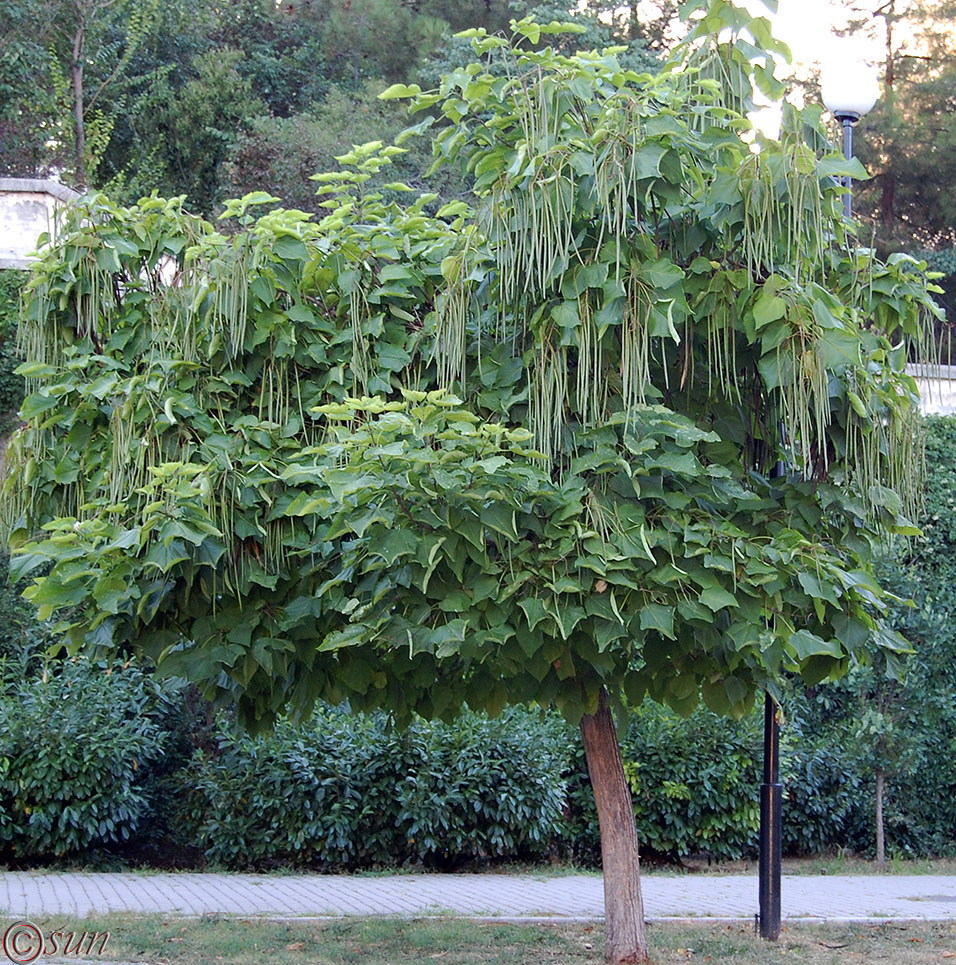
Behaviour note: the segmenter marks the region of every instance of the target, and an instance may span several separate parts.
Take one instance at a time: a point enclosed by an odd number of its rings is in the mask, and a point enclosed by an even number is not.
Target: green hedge
[[[250,738],[222,716],[202,727],[203,709],[182,685],[161,690],[135,668],[106,668],[82,659],[51,666],[45,678],[25,676],[8,661],[0,694],[0,855],[20,859],[79,854],[90,848],[153,841],[152,853],[161,855],[167,843],[204,853],[211,863],[239,869],[287,866],[335,870],[414,865],[445,869],[475,857],[532,859],[555,853],[594,863],[600,861],[597,823],[578,734],[558,718],[515,708],[494,719],[469,714],[450,724],[418,722],[404,733],[392,729],[385,718],[324,708],[303,728],[283,721],[271,735]],[[644,854],[675,858],[697,853],[730,860],[755,853],[762,742],[759,713],[737,724],[699,710],[688,721],[650,703],[634,712],[621,745]],[[865,851],[871,838],[872,800],[859,758],[811,727],[824,695],[795,698],[783,730],[784,852],[813,854],[839,847]],[[891,783],[887,803],[888,831],[896,853],[931,854],[951,848],[953,805],[943,783],[952,777],[952,752],[935,783]],[[826,696],[831,721],[840,721],[839,701]]]
[[[418,863],[441,868],[471,857],[531,856],[543,854],[560,832],[565,797],[563,728],[555,722],[543,723],[529,711],[513,708],[494,720],[468,713],[452,724],[416,722],[405,733],[393,730],[383,715],[354,715],[335,710],[320,710],[309,724],[298,728],[283,721],[271,735],[253,738],[224,723],[214,753],[198,751],[191,764],[174,778],[184,806],[180,821],[190,843],[198,843],[212,862],[235,868],[288,864],[337,869]]]
[[[654,852],[675,856],[704,852],[717,858],[736,859],[752,851],[756,844],[759,814],[756,795],[760,779],[761,730],[755,714],[737,723],[700,710],[685,720],[654,704],[647,704],[635,712],[623,747],[626,774],[632,791],[641,841]]]
[[[24,585],[11,583],[9,579],[9,557],[0,553],[0,659],[7,658],[19,659],[20,655],[36,648],[45,637],[45,629],[37,624],[32,607],[23,600],[20,594]]]
[[[148,813],[151,805],[143,788],[152,763],[161,752],[162,734],[149,713],[152,698],[149,680],[133,667],[99,665],[82,657],[56,664],[40,675],[24,674],[24,661],[5,660],[0,675],[0,853],[19,860],[73,854],[94,846],[124,841],[134,834]]]
[[[628,728],[621,739],[622,757],[633,800],[641,851],[666,859],[704,853],[719,859],[736,859],[753,852],[757,841],[759,788],[762,744],[757,714],[736,723],[699,708],[687,720],[659,705],[648,702],[632,712]],[[596,816],[582,748],[571,732],[573,775],[569,783],[570,818],[565,842],[576,858],[595,863],[599,861],[599,839]]]

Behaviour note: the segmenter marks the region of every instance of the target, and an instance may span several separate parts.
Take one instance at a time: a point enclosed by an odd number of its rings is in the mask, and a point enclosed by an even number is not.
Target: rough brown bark
[[[598,710],[592,715],[586,715],[581,722],[581,733],[600,826],[605,903],[605,957],[607,962],[616,965],[647,962],[649,958],[641,891],[637,834],[631,796],[625,777],[619,745],[612,715],[607,705],[606,694],[602,689]]]
[[[885,781],[885,772],[881,769],[877,769],[876,776],[875,811],[876,835],[876,852],[877,868],[880,872],[886,869],[885,834],[883,808]]]

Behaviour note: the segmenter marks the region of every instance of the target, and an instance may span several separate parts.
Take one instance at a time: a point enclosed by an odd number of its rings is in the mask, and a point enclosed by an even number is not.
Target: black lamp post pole
[[[759,933],[762,938],[773,941],[778,940],[781,924],[782,795],[782,786],[779,780],[779,724],[776,705],[768,692],[765,696],[763,780],[760,791],[759,871],[758,885],[759,895]],[[846,161],[853,157],[853,127],[860,117],[859,112],[841,111],[834,115],[843,126],[843,151]],[[847,189],[843,199],[844,216],[849,220],[852,215],[852,179],[848,174],[843,182]],[[784,475],[784,464],[779,461],[771,473],[771,478],[778,478]]]
[[[762,938],[773,941],[779,937],[781,922],[782,793],[782,786],[779,780],[779,724],[776,705],[768,692],[765,696],[763,781],[760,793],[759,876],[759,933]],[[839,111],[834,114],[843,127],[843,152],[846,160],[853,158],[853,127],[862,115],[853,111]],[[848,174],[843,181],[846,189],[843,200],[844,215],[848,221],[852,215],[852,177]],[[771,474],[771,478],[778,478],[784,475],[784,463],[778,462]]]
[[[860,118],[859,113],[846,111],[835,114],[836,119],[841,122],[843,130],[843,152],[846,160],[850,160],[853,156],[853,127]],[[852,215],[852,179],[848,174],[843,181],[847,189],[843,198],[843,205],[845,218],[850,219]]]
[[[782,787],[779,781],[779,725],[776,706],[769,693],[765,695],[763,781],[760,791],[759,914],[759,933],[762,938],[775,942],[779,936],[781,924]]]
[[[776,705],[768,692],[765,696],[764,728],[763,782],[760,789],[760,812],[758,886],[759,912],[758,917],[760,937],[775,942],[779,937],[781,922],[782,795],[782,787],[779,780],[779,724]],[[784,462],[776,463],[770,475],[772,479],[779,479],[785,475]],[[781,441],[784,434],[781,426]]]

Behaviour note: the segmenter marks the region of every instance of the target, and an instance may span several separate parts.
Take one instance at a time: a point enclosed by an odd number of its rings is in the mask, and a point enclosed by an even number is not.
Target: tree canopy
[[[137,646],[259,718],[322,698],[431,714],[533,699],[560,704],[571,719],[593,710],[601,687],[636,701],[645,693],[685,710],[703,698],[721,712],[742,712],[783,667],[819,681],[873,642],[892,655],[905,645],[880,625],[881,593],[865,566],[881,530],[900,528],[913,483],[915,387],[902,370],[906,345],[936,311],[910,258],[879,263],[838,216],[840,157],[815,155],[804,134],[820,128],[816,113],[790,111],[781,141],[742,142],[752,85],[776,83],[748,45],[713,40],[728,14],[710,11],[682,52],[657,76],[622,70],[613,51],[565,56],[537,42],[554,27],[518,22],[513,43],[475,32],[476,63],[450,74],[433,94],[398,85],[382,96],[409,95],[426,128],[441,114],[436,163],[460,163],[475,174],[475,210],[458,201],[429,216],[427,195],[403,208],[361,188],[400,149],[371,143],[342,159],[347,169],[318,177],[330,211],[318,224],[294,210],[252,214],[268,195],[229,203],[230,235],[155,198],[124,210],[97,196],[82,206],[34,275],[22,335],[31,390],[7,463],[7,511],[20,573],[42,572],[30,596],[45,614],[62,613],[76,643]],[[731,24],[771,43],[765,23],[732,9]],[[778,459],[789,469],[784,479],[768,478]]]

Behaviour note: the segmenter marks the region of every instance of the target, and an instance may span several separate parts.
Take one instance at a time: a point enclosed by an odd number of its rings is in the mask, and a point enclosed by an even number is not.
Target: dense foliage
[[[701,707],[685,718],[650,701],[629,713],[621,744],[624,769],[632,792],[638,835],[644,855],[669,860],[704,854],[717,860],[734,860],[756,853],[761,742],[759,714],[753,714],[733,723]],[[582,861],[596,861],[599,851],[597,820],[582,749],[576,740],[569,746],[569,818],[562,842],[568,852]]]
[[[848,169],[841,157],[818,156],[804,138],[819,116],[789,112],[785,136],[754,155],[737,135],[754,85],[775,90],[771,72],[749,47],[715,42],[726,16],[772,45],[765,23],[719,7],[698,23],[696,39],[658,76],[623,70],[612,53],[568,56],[535,45],[555,27],[518,23],[515,46],[476,32],[475,51],[487,64],[511,63],[510,75],[476,63],[452,73],[432,95],[399,84],[385,93],[446,117],[434,142],[438,160],[474,171],[477,211],[459,201],[428,217],[426,195],[404,209],[362,189],[398,150],[371,143],[342,159],[354,169],[319,176],[332,212],[317,225],[294,211],[251,216],[264,195],[229,204],[237,231],[227,238],[174,203],[151,199],[124,210],[96,195],[81,207],[36,272],[22,335],[31,390],[8,458],[7,513],[22,573],[53,563],[28,594],[44,616],[62,612],[75,644],[135,646],[261,722],[289,703],[304,711],[318,698],[429,716],[534,699],[555,704],[573,721],[594,706],[602,686],[637,703],[646,694],[686,712],[702,697],[714,710],[742,714],[781,668],[798,669],[811,683],[840,672],[872,642],[892,665],[903,642],[883,626],[881,593],[866,568],[871,547],[886,529],[906,528],[900,497],[912,480],[915,386],[902,371],[905,347],[935,310],[910,260],[873,261],[840,218],[834,174]],[[787,479],[766,478],[779,457],[790,467]]]
[[[588,865],[598,863],[598,826],[577,732],[556,717],[512,709],[495,720],[468,714],[451,724],[416,722],[405,732],[389,727],[381,715],[358,715],[322,708],[311,722],[297,727],[284,720],[271,735],[251,738],[222,716],[200,725],[181,687],[160,693],[144,676],[83,662],[48,668],[53,691],[33,676],[0,696],[0,718],[17,721],[2,748],[5,774],[25,765],[23,782],[7,781],[0,811],[0,854],[19,863],[65,857],[104,862],[103,852],[137,862],[204,861],[231,869],[305,867],[330,870],[416,866],[448,869],[470,861],[570,858]],[[719,861],[755,856],[757,844],[756,802],[761,770],[760,715],[734,723],[699,708],[687,719],[650,702],[630,713],[621,748],[633,791],[638,832],[646,857],[671,860],[704,855]],[[873,853],[872,784],[841,718],[830,729],[820,717],[792,715],[786,718],[783,736],[784,854]],[[886,800],[889,853],[902,857],[952,854],[952,816],[945,790],[947,760],[922,759],[921,766],[891,784]],[[78,739],[65,746],[45,739],[50,712]],[[118,761],[120,748],[134,755],[138,767],[123,770]],[[101,691],[108,684],[114,706],[104,716]],[[914,746],[927,740],[929,726],[910,731]],[[33,762],[23,748],[44,745],[43,759]],[[955,732],[951,724],[943,737],[951,748]],[[135,707],[135,713],[119,714],[117,706]],[[51,812],[64,816],[51,828]],[[52,794],[45,781],[59,782]]]
[[[472,53],[452,32],[474,27],[506,31],[509,19],[533,13],[541,23],[572,18],[586,29],[577,50],[625,44],[624,65],[643,71],[684,33],[673,0],[644,5],[595,0],[577,3],[535,3],[531,0],[424,0],[413,5],[389,0],[353,4],[343,0],[304,3],[228,0],[216,8],[191,0],[158,3],[46,0],[38,5],[6,0],[0,42],[0,170],[15,177],[56,171],[70,183],[77,184],[73,49],[82,25],[84,68],[80,85],[85,134],[85,181],[127,204],[154,190],[168,196],[189,193],[189,208],[208,215],[237,189],[269,188],[297,207],[314,211],[316,199],[288,178],[289,172],[327,170],[327,162],[312,164],[328,147],[335,155],[387,131],[364,137],[360,120],[377,109],[369,91],[395,81],[431,86],[439,75],[466,64]],[[945,301],[950,314],[954,291],[954,131],[949,100],[956,68],[950,0],[876,0],[837,12],[848,31],[868,33],[874,50],[884,51],[881,100],[858,126],[857,149],[874,179],[857,185],[857,210],[869,217],[880,252],[923,252],[944,275]],[[360,121],[355,135],[346,131],[353,115]],[[281,157],[272,150],[278,138],[285,139]],[[314,128],[317,118],[329,121],[326,132]],[[816,80],[811,79],[811,98],[819,102]]]
[[[16,335],[19,316],[20,292],[26,281],[26,273],[12,270],[1,270],[0,275],[0,437],[4,436],[18,423],[17,412],[23,400],[24,387],[22,377],[14,373],[21,360],[16,353]]]
[[[264,116],[250,122],[248,130],[239,136],[225,169],[223,189],[229,197],[240,197],[265,185],[289,207],[315,211],[320,198],[316,198],[316,183],[309,178],[317,172],[334,170],[336,157],[345,154],[352,144],[362,144],[377,140],[391,143],[408,124],[406,107],[377,98],[387,85],[383,82],[369,81],[357,90],[335,87],[329,90],[323,102],[307,112],[288,117]],[[385,187],[388,183],[401,182],[420,192],[436,192],[443,200],[453,200],[467,195],[467,179],[452,171],[441,171],[428,178],[423,176],[431,161],[429,145],[420,138],[405,142],[406,153],[394,156],[391,164],[369,178],[365,190],[382,191],[389,200],[397,200],[400,193]]]
[[[159,751],[161,732],[147,712],[150,701],[149,687],[141,674],[129,666],[98,664],[83,657],[57,664],[54,673],[25,673],[24,661],[13,657],[0,662],[0,851],[17,860],[74,854],[94,846],[124,841],[136,832],[151,806],[144,789],[143,778]]]
[[[956,824],[951,788],[956,785],[956,700],[956,676],[951,628],[956,614],[953,586],[956,538],[956,419],[928,418],[926,440],[927,478],[924,507],[919,519],[922,535],[897,545],[881,566],[882,581],[913,605],[896,607],[893,622],[916,649],[901,680],[889,679],[880,668],[857,667],[844,681],[812,692],[795,707],[806,758],[838,756],[846,776],[833,795],[821,794],[812,809],[831,799],[831,813],[837,817],[827,842],[865,851],[874,847],[873,786],[878,772],[886,781],[886,832],[889,850],[898,854],[952,851],[952,829]],[[819,841],[804,843],[809,851],[819,845]]]
[[[327,171],[327,160],[311,167],[317,151],[347,152],[353,144],[388,134],[385,130],[361,137],[361,115],[381,113],[370,90],[461,66],[463,49],[451,35],[463,28],[506,29],[510,18],[538,9],[524,0],[424,0],[413,5],[396,0],[334,1],[313,3],[230,0],[215,8],[194,0],[134,3],[129,0],[45,0],[40,6],[7,0],[0,37],[0,172],[18,177],[55,173],[73,185],[107,188],[112,195],[129,203],[155,190],[169,196],[188,194],[190,208],[210,215],[238,184],[284,188],[283,170]],[[658,19],[639,22],[630,14],[599,22],[602,3],[541,7],[543,19],[563,19],[574,13],[588,29],[585,46],[625,43],[646,63],[649,48],[660,49],[667,23],[675,19],[675,4],[667,0]],[[270,156],[269,137],[287,135],[282,158]],[[310,194],[298,206],[315,211],[316,199]],[[328,130],[317,131],[311,124],[329,120]],[[295,183],[288,196],[290,202],[303,188]]]
[[[262,867],[274,862],[331,869],[418,864],[448,868],[470,858],[540,857],[560,839],[565,800],[566,732],[554,718],[548,724],[526,711],[511,709],[495,720],[468,714],[451,724],[417,722],[402,732],[390,727],[382,714],[369,716],[324,710],[300,728],[284,722],[266,738],[252,738],[227,725],[220,728],[214,753],[197,753],[190,766],[175,775],[172,786],[180,801],[176,825],[180,836],[202,848],[209,861],[229,867]]]

